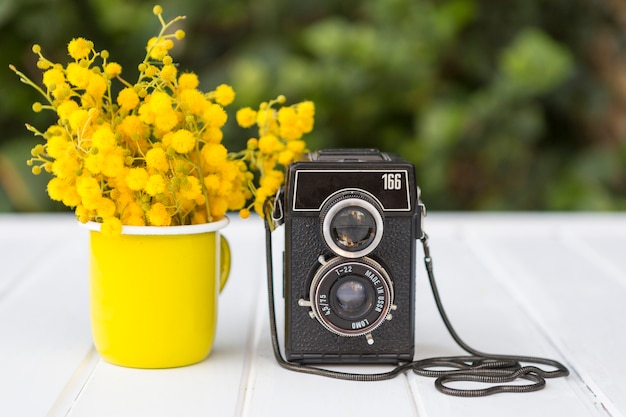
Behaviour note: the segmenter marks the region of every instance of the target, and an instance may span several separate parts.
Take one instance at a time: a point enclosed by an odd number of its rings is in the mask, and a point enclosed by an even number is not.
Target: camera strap
[[[432,260],[428,243],[428,237],[425,233],[421,238],[424,254],[424,261],[429,281],[438,311],[448,331],[457,344],[470,355],[460,356],[436,357],[406,363],[402,363],[389,371],[381,373],[350,373],[337,371],[290,362],[284,359],[280,350],[276,320],[274,292],[274,281],[272,247],[272,232],[279,224],[283,214],[280,205],[274,206],[274,198],[269,198],[264,205],[267,281],[271,339],[275,358],[280,366],[288,370],[338,379],[356,381],[379,381],[391,379],[408,370],[412,370],[418,375],[435,378],[435,387],[444,394],[462,397],[478,397],[505,392],[520,393],[540,390],[545,386],[547,378],[566,377],[569,373],[568,369],[558,361],[537,357],[513,355],[500,355],[484,353],[474,349],[465,343],[454,329],[443,307],[435,280]],[[479,382],[490,386],[479,389],[462,389],[450,387],[448,383],[460,381]],[[523,379],[531,382],[522,384],[509,384],[519,379]],[[555,369],[547,371],[537,365],[544,365]]]

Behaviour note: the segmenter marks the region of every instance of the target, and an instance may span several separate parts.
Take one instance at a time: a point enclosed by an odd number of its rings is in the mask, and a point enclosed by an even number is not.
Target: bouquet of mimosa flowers
[[[41,130],[27,123],[27,129],[43,139],[43,143],[35,146],[28,162],[35,175],[45,171],[52,175],[46,189],[51,198],[75,209],[76,216],[82,222],[93,221],[102,222],[102,233],[119,234],[123,225],[171,226],[206,223],[219,220],[230,210],[238,211],[245,219],[253,210],[263,216],[263,202],[278,191],[284,180],[284,168],[307,151],[302,137],[313,129],[315,108],[312,102],[306,101],[287,106],[285,96],[236,111],[236,121],[243,128],[256,128],[254,137],[248,140],[245,149],[230,152],[222,143],[224,126],[228,118],[225,107],[233,102],[236,93],[231,86],[223,84],[208,92],[199,90],[199,78],[192,72],[180,72],[169,52],[185,35],[184,30],[172,28],[183,16],[165,22],[162,8],[156,5],[153,10],[161,25],[160,33],[148,41],[144,58],[138,66],[138,79],[133,83],[124,78],[122,67],[111,58],[106,50],[97,51],[91,41],[80,37],[72,39],[68,45],[69,62],[64,65],[47,60],[37,44],[32,49],[38,57],[37,67],[42,71],[42,83],[35,82],[11,65],[22,82],[36,89],[44,99],[32,105],[35,112],[49,110],[56,113],[57,122]]]

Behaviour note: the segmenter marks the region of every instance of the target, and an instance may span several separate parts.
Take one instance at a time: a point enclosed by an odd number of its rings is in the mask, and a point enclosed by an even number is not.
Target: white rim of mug
[[[218,221],[200,224],[171,226],[134,226],[122,225],[122,234],[127,235],[170,235],[199,234],[217,231],[225,227],[229,224],[229,218],[225,216]],[[101,232],[100,231],[102,223],[90,221],[86,223],[80,223],[80,225],[91,231]]]

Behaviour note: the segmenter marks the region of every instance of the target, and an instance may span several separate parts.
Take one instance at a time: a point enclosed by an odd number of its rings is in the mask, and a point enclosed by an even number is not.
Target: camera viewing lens
[[[331,221],[330,228],[332,235],[337,243],[348,250],[352,250],[355,248],[361,248],[370,244],[375,237],[376,229],[375,221],[371,214],[359,207],[347,207],[338,211]]]
[[[377,208],[378,204],[373,199],[355,192],[340,196],[326,204],[322,214],[322,231],[325,242],[332,251],[338,255],[350,258],[362,257],[373,251],[381,241],[383,232],[383,220],[381,211]]]
[[[359,320],[366,316],[374,305],[374,300],[375,296],[373,286],[361,277],[352,275],[345,277],[331,288],[330,294],[331,300],[331,306],[336,313],[341,317],[347,320]]]

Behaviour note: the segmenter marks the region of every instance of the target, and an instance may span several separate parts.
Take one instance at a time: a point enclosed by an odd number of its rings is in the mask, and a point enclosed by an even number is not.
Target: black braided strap
[[[384,373],[360,374],[334,371],[286,361],[281,354],[277,332],[274,294],[272,258],[272,243],[271,234],[277,225],[272,219],[274,209],[272,199],[268,199],[264,205],[267,278],[271,341],[275,358],[281,367],[292,371],[345,380],[366,382],[388,380],[410,369],[418,375],[436,378],[435,387],[444,394],[462,397],[481,397],[498,393],[519,393],[541,390],[546,384],[545,378],[566,377],[569,373],[568,369],[559,362],[551,359],[512,355],[493,355],[480,352],[467,345],[458,335],[452,326],[443,307],[435,281],[427,234],[422,239],[425,265],[433,295],[440,315],[450,334],[459,346],[471,355],[431,358],[402,364]],[[489,387],[479,389],[453,388],[446,383],[465,382],[489,384]],[[521,366],[521,362],[532,364],[543,364],[555,369],[551,371],[547,371],[536,366]],[[514,384],[519,378],[532,382],[529,384]],[[433,368],[448,368],[442,370]]]

